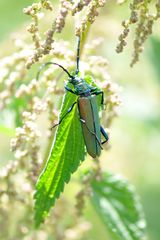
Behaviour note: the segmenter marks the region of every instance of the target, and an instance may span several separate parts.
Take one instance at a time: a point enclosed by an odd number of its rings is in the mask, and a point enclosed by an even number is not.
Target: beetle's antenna
[[[77,56],[76,61],[77,65],[76,68],[76,74],[80,73],[79,72],[79,68],[80,54],[80,37],[78,37],[77,51]]]
[[[37,74],[36,78],[38,81],[41,72],[46,66],[51,65],[51,64],[56,65],[63,69],[63,71],[67,73],[69,77],[73,79],[73,76],[66,70],[68,69],[66,69],[61,65],[57,63],[51,62],[46,62],[48,63],[44,63],[40,68]]]

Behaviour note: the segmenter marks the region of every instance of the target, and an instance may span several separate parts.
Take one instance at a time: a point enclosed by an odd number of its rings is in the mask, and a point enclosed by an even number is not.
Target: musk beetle
[[[67,83],[65,86],[66,91],[69,91],[70,93],[78,95],[78,97],[77,101],[72,104],[68,110],[64,115],[59,121],[57,124],[52,127],[53,128],[61,124],[62,122],[65,118],[72,110],[77,103],[78,107],[78,110],[84,138],[84,140],[88,154],[94,158],[98,156],[100,156],[102,147],[102,143],[103,144],[109,140],[108,135],[100,124],[99,113],[99,108],[97,100],[97,95],[101,95],[101,104],[103,105],[104,100],[104,96],[103,91],[102,91],[96,87],[92,86],[87,83],[85,79],[79,76],[79,72],[80,50],[80,38],[78,38],[77,51],[76,66],[76,70],[74,75],[70,74],[67,69],[66,69],[61,65],[57,63],[53,62],[48,62],[42,65],[37,75],[37,80],[39,77],[40,73],[44,67],[51,64],[59,66],[69,77],[69,78],[68,82],[74,87],[72,88],[68,87]],[[103,135],[104,139],[105,140],[101,142],[101,134]]]

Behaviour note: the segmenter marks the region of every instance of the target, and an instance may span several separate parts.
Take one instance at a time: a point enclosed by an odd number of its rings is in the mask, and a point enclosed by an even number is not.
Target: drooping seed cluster
[[[64,0],[59,1],[61,2],[61,7],[60,5],[59,13],[56,19],[55,20],[55,26],[56,32],[60,33],[64,27],[65,25],[65,21],[68,13],[71,8],[71,6],[72,6],[70,1]]]
[[[118,38],[120,43],[117,45],[116,49],[117,53],[119,53],[123,51],[123,49],[127,44],[127,42],[125,41],[128,35],[129,31],[129,25],[128,21],[124,21],[123,20],[122,25],[124,29],[122,33],[123,34],[120,34],[119,38]]]
[[[119,44],[118,44],[116,49],[117,53],[118,53],[122,52],[124,48],[127,44],[126,39],[128,35],[130,27],[132,24],[136,24],[135,31],[135,38],[133,42],[133,46],[134,50],[132,60],[130,65],[131,67],[139,60],[139,56],[140,54],[143,50],[143,45],[144,43],[152,32],[153,25],[155,21],[157,21],[160,17],[160,1],[158,0],[157,0],[155,4],[156,12],[154,13],[150,13],[150,4],[154,5],[153,4],[152,1],[142,0],[133,0],[133,1],[130,5],[131,14],[129,20],[124,21],[123,20],[122,25],[124,29],[122,33],[119,37]]]
[[[48,30],[46,34],[46,38],[45,41],[42,42],[39,32],[39,19],[43,16],[42,13],[43,9],[49,10],[52,11],[53,9],[51,2],[47,0],[41,0],[39,3],[35,3],[28,7],[24,9],[24,13],[32,17],[32,21],[27,30],[31,33],[34,45],[35,45],[35,50],[33,54],[29,57],[27,62],[26,65],[27,68],[30,68],[33,63],[38,62],[41,57],[49,52],[51,48],[51,45],[53,41],[52,37],[54,32],[54,29]]]
[[[39,32],[39,20],[43,17],[44,13],[43,13],[45,9],[52,11],[53,9],[52,5],[51,5],[50,1],[44,0],[39,2],[35,4],[35,3],[28,7],[24,9],[24,13],[32,17],[32,22],[27,29],[31,33],[34,45],[32,52],[27,61],[26,66],[29,69],[32,65],[40,60],[43,56],[48,54],[54,47],[53,43],[54,41],[53,37],[55,33],[61,33],[65,25],[66,19],[69,12],[73,17],[81,11],[80,23],[75,23],[75,31],[77,36],[80,36],[86,28],[88,24],[92,24],[95,20],[98,15],[99,8],[103,7],[105,3],[105,0],[89,0],[81,1],[81,0],[76,2],[68,0],[61,0],[58,12],[51,26],[51,28],[46,31],[46,36],[43,40]]]
[[[76,13],[81,11],[84,7],[89,5],[89,3],[93,0],[86,0],[82,1],[84,0],[80,0],[76,2],[75,2],[73,6],[72,7],[72,15],[75,15]]]
[[[88,2],[82,6],[87,6],[86,12],[82,18],[81,22],[80,20],[79,26],[76,26],[76,34],[77,36],[81,36],[84,31],[85,31],[88,26],[88,25],[92,24],[95,20],[99,13],[99,8],[103,7],[104,6],[106,1],[104,0],[94,0],[90,1],[86,1]],[[80,9],[82,10],[84,8]],[[73,12],[74,14],[74,11]]]
[[[28,172],[29,176],[28,176],[33,184],[35,184],[36,177],[38,174],[39,170],[38,166],[41,162],[41,158],[39,154],[40,148],[38,139],[42,136],[40,132],[37,128],[36,121],[36,113],[27,112],[23,112],[22,117],[22,122],[23,126],[16,129],[16,136],[11,141],[11,148],[15,153],[15,158],[19,161],[25,165],[26,164],[27,164]]]

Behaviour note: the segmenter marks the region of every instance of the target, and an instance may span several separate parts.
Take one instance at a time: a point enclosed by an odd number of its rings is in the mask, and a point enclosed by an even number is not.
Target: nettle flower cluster
[[[154,1],[148,0],[133,0],[130,4],[130,12],[131,10],[130,18],[127,20],[122,22],[122,25],[124,29],[122,33],[119,37],[119,44],[118,44],[116,49],[117,53],[118,53],[122,52],[124,48],[127,44],[126,39],[130,30],[131,25],[136,25],[135,28],[135,37],[133,43],[133,48],[134,48],[132,60],[130,65],[131,67],[139,60],[139,56],[140,54],[143,50],[143,45],[144,43],[147,39],[150,34],[152,34],[153,25],[160,17],[160,2],[159,0],[152,2]],[[154,13],[153,11],[153,6],[155,9]]]
[[[39,32],[39,21],[43,14],[44,10],[52,11],[53,9],[51,2],[47,0],[42,0],[38,3],[35,3],[28,7],[24,9],[24,13],[32,17],[32,22],[28,28],[28,30],[31,34],[35,47],[34,52],[27,61],[26,65],[28,69],[36,62],[38,62],[43,56],[48,54],[53,48],[54,36],[55,33],[61,33],[65,25],[66,19],[68,14],[75,16],[77,15],[80,20],[75,27],[76,28],[75,32],[78,37],[85,31],[88,26],[93,23],[98,15],[98,10],[105,5],[105,0],[95,0],[75,1],[63,0],[60,1],[60,5],[59,10],[57,15],[53,21],[50,29],[46,33],[46,38],[42,39]]]
[[[75,33],[78,37],[83,34],[95,20],[99,13],[100,8],[104,7],[106,0],[86,0],[84,1],[80,0],[76,1],[64,0],[60,0],[59,10],[56,17],[53,19],[51,27],[46,32],[46,37],[43,39],[39,32],[39,22],[45,10],[49,10],[50,11],[54,10],[50,1],[46,0],[42,0],[38,3],[35,3],[27,8],[24,9],[24,13],[32,17],[32,22],[28,28],[28,31],[31,33],[34,44],[35,45],[34,52],[28,59],[26,65],[29,69],[34,63],[39,61],[43,56],[48,54],[52,48],[52,44],[54,41],[54,37],[55,33],[61,33],[65,25],[66,19],[68,15],[72,15],[77,20],[75,27]],[[139,54],[143,51],[143,47],[144,43],[150,34],[152,33],[153,25],[160,17],[160,1],[156,0],[154,3],[150,0],[132,0],[129,6],[131,11],[129,19],[122,21],[123,31],[119,37],[119,42],[116,49],[117,53],[122,52],[124,48],[127,44],[126,39],[129,33],[131,26],[135,24],[135,28],[133,46],[134,49],[132,59],[130,66],[132,67],[139,59]],[[124,4],[127,0],[117,0],[117,4]]]

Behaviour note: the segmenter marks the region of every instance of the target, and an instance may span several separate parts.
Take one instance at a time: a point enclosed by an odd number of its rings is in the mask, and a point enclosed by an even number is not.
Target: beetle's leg
[[[101,125],[100,130],[105,139],[106,140],[100,143],[103,144],[107,142],[108,142],[109,138],[108,135],[102,126]]]
[[[74,94],[76,94],[74,90],[73,90],[67,86],[65,86],[65,89],[70,92]]]
[[[92,87],[91,89],[91,93],[95,94],[93,93],[97,91],[97,87]]]
[[[52,129],[61,124],[61,123],[64,119],[73,109],[73,108],[77,102],[74,102],[70,107],[68,110],[61,119],[60,119],[58,123],[51,127],[51,129]]]
[[[101,94],[102,98],[101,99],[101,104],[104,105],[104,92],[100,90],[98,91],[94,91],[93,89],[93,94],[97,95]]]
[[[101,149],[103,149],[101,145],[101,143],[98,138],[96,134],[92,131],[90,130],[86,123],[84,119],[80,119],[80,121],[84,124],[85,124],[86,127],[89,132],[94,135]]]

